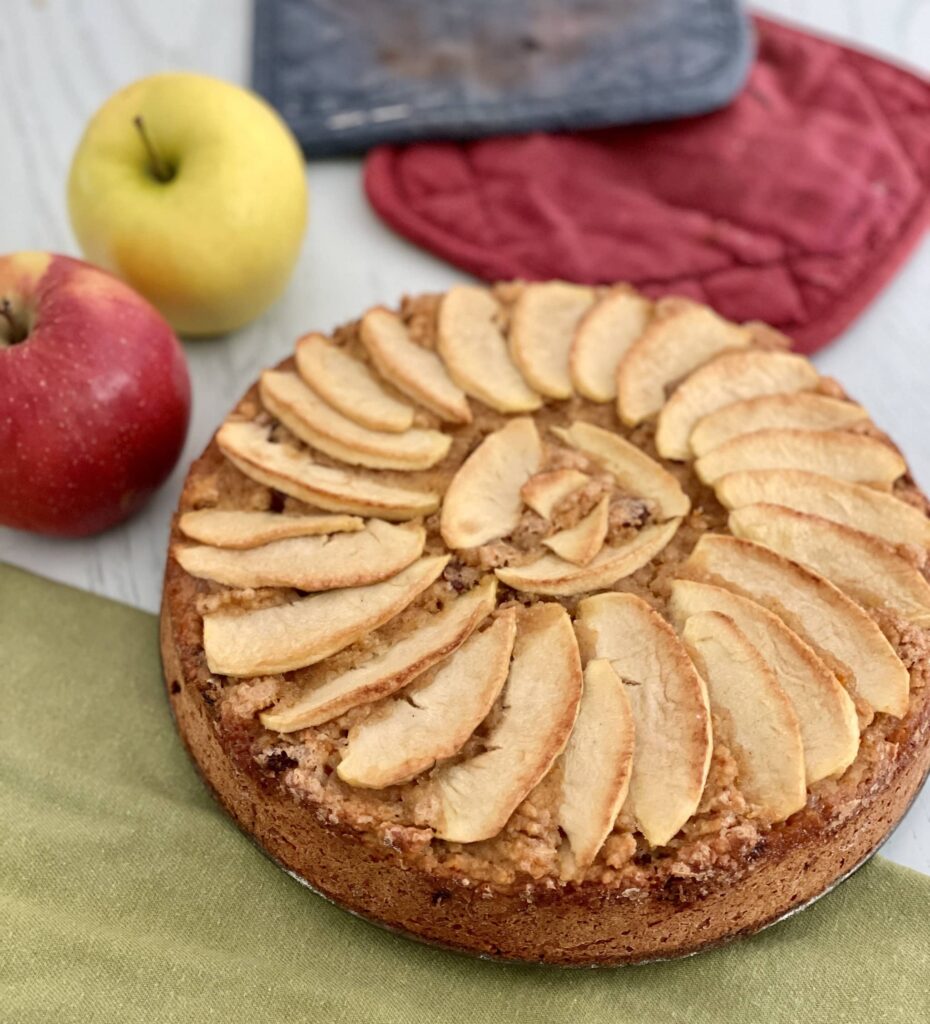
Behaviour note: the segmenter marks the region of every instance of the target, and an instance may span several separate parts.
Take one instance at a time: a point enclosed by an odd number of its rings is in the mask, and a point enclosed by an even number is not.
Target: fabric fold
[[[644,126],[558,134],[513,135],[484,140],[382,147],[369,154],[364,183],[373,208],[400,234],[477,276],[491,280],[560,278],[585,283],[629,281],[651,295],[676,293],[706,301],[731,320],[760,319],[790,333],[800,351],[811,352],[836,337],[879,293],[923,234],[930,219],[930,83],[911,71],[834,42],[764,18],[755,18],[759,51],[745,88],[727,108],[708,115]]]

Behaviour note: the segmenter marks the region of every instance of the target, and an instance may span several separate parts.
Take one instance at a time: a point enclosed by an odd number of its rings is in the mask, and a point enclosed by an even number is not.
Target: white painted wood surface
[[[0,197],[0,250],[42,249],[78,254],[67,219],[64,186],[69,161],[85,123],[100,104],[119,87],[144,74],[172,68],[195,69],[240,82],[248,81],[251,4],[246,0],[3,0],[0,24]],[[311,224],[300,262],[286,296],[252,326],[227,339],[186,345],[194,384],[194,413],[186,450],[171,480],[135,520],[98,538],[77,542],[56,541],[0,529],[0,559],[149,610],[157,609],[168,522],[188,463],[203,447],[231,404],[264,366],[285,355],[297,335],[308,329],[328,329],[376,302],[395,303],[404,292],[446,288],[464,275],[397,238],[376,219],[363,198],[359,160],[312,161],[308,169],[312,195]],[[838,377],[905,449],[919,481],[930,488],[930,445],[926,426],[930,371],[930,241],[928,237],[886,291],[845,335],[817,358],[822,370]],[[763,0],[756,7],[869,47],[930,73],[930,0]],[[930,873],[930,786],[885,849],[891,858]]]

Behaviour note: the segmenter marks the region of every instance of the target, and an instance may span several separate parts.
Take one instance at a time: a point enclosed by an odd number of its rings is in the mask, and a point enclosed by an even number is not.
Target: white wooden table
[[[251,4],[245,0],[4,0],[0,31],[0,250],[40,249],[78,254],[68,223],[64,187],[71,154],[90,115],[116,89],[141,75],[172,68],[194,69],[243,83],[248,82]],[[446,288],[464,275],[394,236],[370,211],[361,188],[361,162],[349,159],[310,163],[311,223],[302,256],[286,296],[254,324],[230,338],[186,344],[194,386],[193,418],[185,451],[171,479],[138,517],[101,537],[77,542],[50,540],[0,528],[0,559],[152,611],[157,608],[169,519],[188,463],[203,447],[231,404],[264,366],[284,356],[299,332],[330,328],[376,302],[393,303],[405,292]],[[930,390],[930,244],[928,237],[891,285],[841,339],[816,359],[822,370],[839,378],[903,447],[923,487],[930,487],[930,453],[924,412]],[[930,73],[930,0],[763,0],[756,7],[873,48]],[[891,858],[930,873],[930,786],[884,850]]]

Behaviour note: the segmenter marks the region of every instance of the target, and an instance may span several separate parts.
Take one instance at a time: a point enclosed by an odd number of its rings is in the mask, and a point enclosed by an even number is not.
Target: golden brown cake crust
[[[631,901],[610,887],[586,885],[529,899],[519,892],[488,894],[405,868],[396,851],[362,844],[351,828],[329,825],[256,772],[245,771],[221,744],[209,706],[184,669],[192,654],[179,642],[171,610],[188,608],[185,581],[169,568],[161,620],[161,650],[170,701],[181,736],[207,784],[232,817],[273,859],[334,902],[388,927],[422,939],[490,957],[567,965],[620,964],[687,955],[761,928],[819,896],[862,863],[886,837],[906,811],[930,768],[930,695],[924,687],[903,724],[898,757],[883,778],[869,778],[856,812],[831,829],[806,828],[802,819],[776,833],[754,859],[752,870],[735,884],[722,879],[716,886],[674,889]]]
[[[228,599],[221,589],[194,579],[168,556],[161,620],[161,648],[169,697],[183,740],[210,788],[239,825],[276,861],[336,903],[389,927],[429,941],[487,956],[571,965],[628,963],[685,955],[756,930],[815,899],[869,856],[905,813],[930,767],[930,645],[925,632],[892,621],[882,625],[912,673],[910,710],[901,721],[881,715],[866,728],[857,763],[839,780],[825,780],[815,786],[807,806],[780,825],[748,830],[748,840],[736,841],[739,830],[691,843],[707,852],[705,870],[686,861],[652,872],[643,884],[624,885],[624,874],[608,870],[581,883],[556,883],[543,872],[513,878],[469,877],[467,869],[426,858],[389,832],[376,832],[348,811],[296,792],[282,780],[298,762],[276,746],[261,760],[254,756],[258,728],[252,707],[236,710],[223,681],[206,671],[202,641],[203,608]],[[225,461],[214,438],[189,473],[180,511],[215,505],[223,487],[242,487],[231,506],[268,508],[269,490],[249,482]],[[710,492],[689,476],[687,487],[700,513],[690,532],[681,531],[682,550],[669,556],[669,573],[688,550],[688,537],[710,529],[725,529],[725,514]],[[477,426],[455,429],[451,462],[458,465],[475,442]],[[250,418],[260,410],[254,387],[236,408]],[[924,499],[910,481],[902,483],[902,496],[921,507]],[[589,407],[588,419],[611,419],[606,407]],[[246,597],[250,604],[267,600],[260,590]],[[175,517],[171,542],[182,540]],[[485,420],[498,425],[504,418],[492,414]],[[648,446],[652,435],[639,431]]]

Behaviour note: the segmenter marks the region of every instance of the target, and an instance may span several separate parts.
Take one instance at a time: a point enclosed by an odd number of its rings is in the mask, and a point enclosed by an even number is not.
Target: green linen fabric
[[[417,1024],[533,1022],[738,1024],[863,1024],[868,1021],[913,1024],[930,1020],[930,878],[878,859],[807,911],[747,941],[686,960],[631,968],[568,970],[487,962],[431,948],[386,932],[327,904],[281,871],[240,833],[208,796],[176,736],[161,684],[155,617],[0,565],[0,648],[3,702],[0,770],[0,1020],[14,1024],[76,1024],[158,1022]]]

